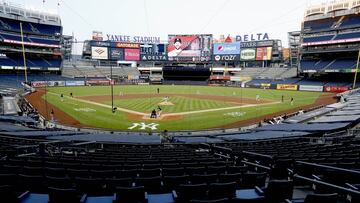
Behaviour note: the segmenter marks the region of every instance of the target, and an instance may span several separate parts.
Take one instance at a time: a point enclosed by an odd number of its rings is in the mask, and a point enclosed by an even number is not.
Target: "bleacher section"
[[[235,74],[235,76],[241,76],[255,78],[266,78],[271,79],[284,78],[288,78],[295,77],[297,74],[297,69],[295,68],[256,68],[253,67],[249,68],[245,68],[240,72]]]
[[[328,30],[331,29],[331,28],[335,22],[337,22],[340,18],[341,17],[338,17],[334,18],[330,18],[319,20],[309,21],[305,21],[303,27],[304,27],[304,31],[308,32],[312,32],[324,30]]]
[[[305,72],[319,72],[323,71],[328,72],[334,72],[334,71],[338,72],[342,72],[342,71],[346,72],[351,72],[351,70],[355,69],[356,65],[356,60],[354,59],[344,59],[338,58],[340,59],[330,60],[324,60],[326,59],[320,60],[309,60],[305,59],[300,62],[300,66],[302,71]]]
[[[60,68],[62,61],[61,59],[54,59],[34,58],[28,58],[27,57],[26,62],[27,67],[34,68],[51,68],[53,67]],[[11,67],[13,68],[20,67],[24,67],[24,63],[22,58],[8,58],[0,57],[0,66],[6,66],[7,68]]]
[[[303,43],[315,42],[328,41],[333,39],[334,35],[326,35],[324,36],[307,37],[304,37],[303,39]]]
[[[100,66],[96,65],[96,62],[83,60],[84,61],[64,61],[62,72],[63,77],[105,77],[110,76],[111,72],[111,68],[112,69],[112,73],[114,76],[127,77],[130,75],[134,78],[139,78],[140,74],[140,72],[136,69],[138,68],[123,66],[124,67],[120,67],[114,66],[115,67],[104,66]]]
[[[348,16],[345,18],[344,19],[340,25],[340,28],[350,28],[354,26],[356,26],[360,24],[360,17],[357,15],[352,15]]]
[[[2,2],[0,5],[0,11],[1,15],[0,20],[0,40],[1,50],[0,69],[5,69],[7,73],[11,70],[23,69],[24,65],[22,51],[23,53],[22,45],[24,42],[24,46],[26,62],[27,67],[34,70],[45,71],[60,71],[62,60],[61,44],[62,32],[61,19],[56,15],[32,10],[24,8],[23,7]],[[20,23],[22,25],[23,37],[21,35]]]
[[[56,20],[55,22],[53,21],[48,24],[44,24],[36,23],[29,21],[22,21],[23,31],[25,33],[32,34],[36,34],[53,36],[60,35],[62,32],[62,27],[57,25],[51,25],[56,23]],[[13,31],[20,33],[20,25],[18,20],[16,20],[8,18],[1,17],[0,20],[0,29],[15,32]],[[2,7],[0,7],[0,8],[4,8]]]

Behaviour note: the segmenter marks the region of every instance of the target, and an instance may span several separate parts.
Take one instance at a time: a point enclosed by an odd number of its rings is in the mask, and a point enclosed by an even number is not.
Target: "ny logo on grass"
[[[146,130],[146,128],[150,128],[152,130],[157,130],[157,126],[160,125],[155,123],[146,124],[142,122],[140,123],[133,123],[131,127],[127,128],[130,130],[135,129],[133,128],[139,127],[140,130]]]

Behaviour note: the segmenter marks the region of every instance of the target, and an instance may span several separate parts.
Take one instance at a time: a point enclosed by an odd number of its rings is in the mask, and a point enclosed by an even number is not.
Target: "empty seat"
[[[194,200],[196,199],[190,200],[190,203],[229,203],[229,199],[227,198],[222,198],[222,199],[206,200]]]
[[[232,199],[236,194],[235,195],[236,190],[236,186],[237,186],[236,182],[230,182],[228,183],[211,183],[209,186],[209,196],[212,198],[227,198]]]
[[[41,176],[37,176],[20,174],[18,176],[18,185],[24,190],[28,190],[32,192],[38,192],[40,193],[46,191],[45,183],[44,182],[44,178]]]
[[[80,197],[76,191],[76,190],[72,188],[64,189],[63,189],[51,187],[48,188],[49,196],[49,203],[77,203],[80,201]]]
[[[7,185],[0,185],[0,192],[1,202],[13,203],[17,203],[18,201],[18,199],[13,186]]]
[[[217,182],[217,176],[218,178],[217,174],[193,174],[193,175],[190,180],[192,184],[208,183],[212,183]]]
[[[168,191],[176,190],[177,189],[179,185],[184,184],[188,184],[189,182],[189,176],[187,175],[184,175],[180,176],[165,176],[163,179],[163,185],[165,190]]]
[[[256,186],[260,187],[264,187],[267,175],[266,173],[244,173],[242,176],[241,187],[244,188],[254,188]]]
[[[265,198],[265,202],[270,203],[284,202],[286,199],[290,199],[292,198],[293,190],[293,183],[292,181],[284,180],[271,180],[266,188],[262,189],[258,187],[255,187],[255,189],[248,189],[240,190],[236,191],[236,199],[240,201],[241,202],[255,201],[259,201]]]
[[[143,169],[138,171],[140,172],[138,172],[140,177],[151,177],[160,176],[160,169],[158,168],[154,169]]]
[[[45,179],[46,177],[47,186],[51,187],[60,188],[70,188],[74,187],[74,185],[72,181],[69,177],[58,177],[46,176]]]
[[[75,180],[77,190],[84,193],[91,195],[101,195],[106,194],[105,189],[105,184],[103,180],[102,179],[94,178],[86,178],[76,177]]]
[[[304,203],[316,203],[320,202],[333,203],[337,203],[338,199],[338,194],[336,193],[332,193],[334,194],[308,194],[305,199]]]
[[[114,202],[117,203],[145,203],[147,198],[147,194],[146,194],[143,186],[138,186],[136,187],[117,187],[116,190],[116,196]]]
[[[130,178],[107,178],[106,181],[106,187],[108,191],[116,191],[114,190],[118,187],[131,187],[133,183],[133,179],[129,177]]]
[[[139,177],[135,179],[135,182],[136,186],[144,186],[145,190],[146,191],[150,193],[158,193],[162,191],[161,182],[161,177],[159,176],[155,176],[157,177]]]
[[[184,175],[185,171],[184,172],[184,168],[180,167],[178,168],[163,168],[162,171],[162,175],[165,176],[180,176]]]
[[[205,184],[183,184],[179,185],[179,187],[175,192],[175,199],[177,199],[177,201],[183,202],[187,202],[193,199],[202,199],[207,195],[207,191],[208,189],[207,184],[203,183]]]

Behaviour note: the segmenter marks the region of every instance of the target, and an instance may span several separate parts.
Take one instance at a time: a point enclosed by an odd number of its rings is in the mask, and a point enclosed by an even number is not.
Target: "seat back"
[[[209,195],[213,198],[231,198],[235,196],[236,190],[236,182],[230,182],[228,183],[211,183],[209,187]]]
[[[308,194],[305,199],[304,203],[316,203],[321,202],[332,203],[336,203],[338,199],[338,194],[336,193],[332,193],[334,194]]]
[[[229,201],[229,199],[227,198],[222,198],[222,199],[206,200],[197,200],[193,199],[195,200],[190,200],[190,203],[228,203]]]
[[[293,195],[293,187],[294,189],[293,183],[292,181],[284,180],[270,180],[267,187],[265,190],[265,199],[269,202],[278,202],[283,201],[286,199],[291,199]]]
[[[144,186],[139,186],[135,187],[117,187],[116,190],[116,197],[115,202],[118,203],[132,203],[145,202],[145,191]]]
[[[63,202],[70,203],[75,203],[80,201],[80,199],[75,189],[70,188],[66,189],[55,188],[53,187],[48,187],[49,197],[49,203],[65,203]]]
[[[204,184],[183,184],[179,185],[179,187],[177,191],[178,194],[178,198],[182,201],[188,201],[192,199],[197,199],[202,198],[207,195],[207,184],[203,183]]]
[[[244,173],[242,176],[241,186],[242,188],[246,188],[250,189],[255,187],[256,186],[261,187],[265,186],[265,183],[267,175],[266,173]]]
[[[1,200],[2,202],[6,202],[13,203],[18,202],[16,194],[14,190],[14,187],[9,185],[0,185],[0,192]]]

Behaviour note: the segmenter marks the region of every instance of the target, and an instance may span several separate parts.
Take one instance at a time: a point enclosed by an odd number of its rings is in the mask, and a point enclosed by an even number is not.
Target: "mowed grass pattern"
[[[257,94],[263,99],[279,103],[284,95],[284,102],[270,105],[241,108],[185,115],[180,120],[146,120],[129,118],[128,114],[118,111],[112,115],[110,108],[106,108],[96,105],[78,101],[71,100],[66,97],[64,102],[61,102],[59,96],[62,92],[67,97],[72,92],[75,97],[102,95],[110,95],[110,86],[84,87],[64,87],[48,88],[49,91],[56,94],[47,94],[46,99],[51,103],[77,120],[85,125],[94,127],[121,130],[127,130],[134,122],[155,123],[159,124],[156,131],[171,130],[194,130],[211,129],[216,128],[240,121],[270,114],[314,103],[319,96],[323,95],[331,97],[331,94],[326,93],[274,90],[269,90],[245,88],[217,87],[193,86],[115,86],[114,91],[115,95],[124,94],[146,94],[153,95],[157,94],[155,89],[160,88],[160,93],[177,94],[193,94],[214,95],[238,97],[240,101],[244,98],[254,99]],[[220,108],[235,105],[219,101],[200,99],[195,99],[180,95],[178,96],[170,97],[170,101],[175,103],[175,106],[164,107],[164,113],[177,112],[192,111],[200,109],[207,109]],[[154,97],[156,98],[132,99],[115,101],[115,105],[121,107],[141,112],[148,112],[154,108],[161,101],[162,97]],[[78,107],[95,109],[97,112],[89,112],[75,111]],[[294,104],[290,106],[290,98],[294,97]],[[111,100],[103,102],[111,106]],[[243,116],[231,116],[234,112],[236,115],[240,113]],[[136,131],[140,129],[132,129]]]
[[[215,109],[227,107],[234,106],[233,104],[226,102],[212,100],[202,99],[198,99],[182,96],[171,96],[168,101],[174,104],[169,106],[160,106],[164,113],[174,113],[192,111],[210,109]],[[158,109],[159,103],[163,101],[163,97],[151,97],[153,98],[135,99],[130,99],[114,100],[114,104],[115,106],[140,112],[150,112],[154,109]],[[109,101],[104,103],[110,105],[111,105],[111,101]]]

